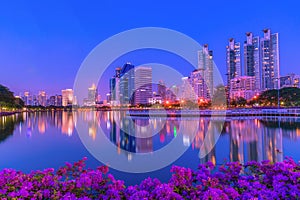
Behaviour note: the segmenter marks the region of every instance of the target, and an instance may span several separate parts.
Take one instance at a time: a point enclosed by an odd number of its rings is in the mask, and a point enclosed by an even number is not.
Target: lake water
[[[220,165],[227,161],[239,161],[243,163],[252,160],[270,160],[274,162],[282,161],[287,156],[300,160],[299,148],[300,144],[300,118],[270,118],[257,117],[220,119],[221,118],[193,118],[131,117],[122,112],[113,111],[65,112],[53,111],[47,112],[25,113],[0,117],[0,168],[12,168],[28,172],[39,169],[50,168],[57,168],[68,162],[77,161],[84,157],[88,158],[86,163],[88,168],[95,168],[103,163],[111,166],[110,172],[117,178],[124,180],[127,185],[136,184],[148,177],[157,177],[163,181],[167,181],[170,177],[169,171],[172,165],[177,165],[196,169],[199,164],[211,161],[217,165]],[[144,170],[152,172],[133,173]],[[154,171],[150,169],[159,169]]]

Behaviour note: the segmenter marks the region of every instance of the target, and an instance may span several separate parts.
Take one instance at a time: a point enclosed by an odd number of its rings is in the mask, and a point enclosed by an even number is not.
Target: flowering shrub
[[[80,199],[84,200],[93,199],[130,199],[134,200],[145,199],[300,199],[300,164],[295,162],[291,159],[287,159],[283,162],[273,164],[268,161],[258,162],[250,162],[245,165],[235,162],[228,163],[220,167],[216,173],[211,172],[215,167],[211,162],[204,165],[200,165],[197,171],[186,168],[175,166],[171,168],[172,176],[168,183],[162,183],[157,179],[147,178],[138,185],[125,187],[124,182],[120,180],[116,180],[111,174],[108,174],[108,167],[104,166],[99,167],[95,170],[85,169],[85,158],[73,164],[68,163],[55,172],[54,169],[47,169],[43,171],[34,171],[28,174],[10,169],[5,169],[0,172],[0,199]]]

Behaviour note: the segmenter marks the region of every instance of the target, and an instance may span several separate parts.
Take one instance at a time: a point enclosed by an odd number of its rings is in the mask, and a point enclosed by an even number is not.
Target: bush
[[[268,161],[259,162],[250,162],[245,165],[235,162],[228,163],[220,167],[216,173],[211,172],[215,167],[211,162],[201,166],[195,171],[188,168],[173,166],[171,170],[172,174],[171,178],[168,183],[162,183],[157,179],[146,178],[140,185],[125,187],[124,182],[120,180],[116,180],[111,174],[108,174],[108,167],[104,166],[99,167],[95,170],[85,169],[84,159],[72,164],[68,163],[63,167],[54,172],[54,169],[47,169],[43,171],[34,171],[28,174],[10,169],[5,169],[0,172],[0,199],[7,199],[90,199],[299,199],[300,195],[300,164],[295,162],[291,159],[287,159],[283,162],[273,164]]]

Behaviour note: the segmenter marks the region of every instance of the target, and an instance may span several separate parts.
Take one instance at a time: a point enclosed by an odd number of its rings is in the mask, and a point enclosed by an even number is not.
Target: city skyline
[[[1,68],[3,71],[0,76],[1,83],[9,87],[16,95],[20,92],[30,89],[35,93],[42,89],[51,93],[58,93],[61,88],[72,88],[76,73],[83,60],[94,47],[102,41],[113,35],[126,30],[138,27],[153,26],[164,27],[176,30],[188,35],[203,45],[207,43],[214,52],[214,60],[224,77],[226,73],[226,67],[224,51],[224,47],[227,43],[228,38],[232,37],[242,43],[244,39],[244,33],[251,31],[258,34],[263,28],[269,28],[275,32],[280,32],[281,50],[281,74],[285,75],[293,72],[300,75],[300,62],[297,57],[297,44],[299,44],[299,13],[291,2],[278,3],[274,4],[266,2],[254,1],[253,4],[260,4],[255,9],[251,9],[251,15],[245,15],[243,11],[249,7],[247,3],[235,1],[230,3],[226,2],[191,2],[191,4],[181,4],[172,2],[162,2],[158,5],[147,3],[143,6],[134,2],[120,2],[118,8],[111,2],[86,4],[61,2],[59,5],[55,3],[37,4],[30,5],[22,2],[13,4],[8,2],[1,6],[1,25],[2,29],[0,37],[1,44],[0,49]],[[228,10],[236,10],[237,19],[231,21],[231,16],[227,15]],[[119,14],[125,10],[131,10],[130,14]],[[151,10],[156,10],[156,15],[148,15]],[[212,16],[207,20],[203,20],[203,16]],[[141,63],[132,58],[131,63]],[[90,11],[81,13],[82,9]],[[113,24],[122,24],[117,27]],[[118,62],[123,64],[124,60]]]

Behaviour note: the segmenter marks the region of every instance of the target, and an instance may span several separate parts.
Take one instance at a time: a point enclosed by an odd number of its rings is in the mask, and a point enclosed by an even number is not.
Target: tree
[[[236,102],[238,106],[242,107],[246,105],[247,104],[247,100],[245,98],[241,97],[239,97]]]
[[[2,85],[0,85],[0,107],[16,108],[20,108],[24,106],[24,102],[20,99],[15,98],[12,92],[6,87]]]
[[[279,101],[281,106],[290,107],[296,106],[300,106],[300,88],[290,87],[288,88],[283,88],[279,90]],[[278,90],[276,90],[272,89],[274,90],[269,90],[264,92],[259,96],[257,101],[258,101],[260,105],[265,106],[277,106],[278,104]]]
[[[218,86],[217,86],[214,94],[212,100],[212,106],[218,106],[216,107],[225,106],[227,105],[227,88],[225,86],[221,85],[220,85]]]

